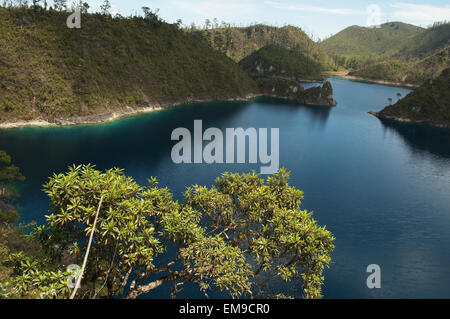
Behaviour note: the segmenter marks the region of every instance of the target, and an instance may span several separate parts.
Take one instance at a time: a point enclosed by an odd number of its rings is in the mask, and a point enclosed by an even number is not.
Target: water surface
[[[48,207],[48,201],[41,187],[52,173],[65,171],[70,164],[95,163],[99,169],[121,167],[143,185],[149,176],[158,176],[162,185],[168,186],[179,200],[186,185],[196,184],[211,185],[216,177],[225,171],[246,172],[259,169],[259,165],[238,164],[232,165],[174,165],[169,154],[174,143],[170,139],[171,131],[178,127],[193,128],[194,119],[202,119],[204,128],[215,127],[223,129],[230,127],[280,128],[280,164],[292,171],[291,183],[305,192],[304,208],[315,211],[315,218],[333,232],[337,240],[331,269],[327,271],[324,292],[326,298],[450,298],[450,132],[445,130],[413,125],[384,123],[366,112],[382,110],[389,98],[397,100],[397,92],[405,96],[410,90],[380,85],[353,82],[340,78],[331,78],[336,98],[339,104],[336,108],[298,106],[284,102],[262,99],[247,103],[211,103],[190,105],[138,116],[104,124],[73,127],[27,128],[0,131],[0,148],[11,154],[27,179],[22,188],[21,213],[24,221],[44,222]],[[382,289],[371,290],[366,287],[366,267],[370,264],[379,264],[382,271]],[[155,292],[151,297],[168,297],[171,287]],[[186,289],[183,297],[202,297],[196,290]]]

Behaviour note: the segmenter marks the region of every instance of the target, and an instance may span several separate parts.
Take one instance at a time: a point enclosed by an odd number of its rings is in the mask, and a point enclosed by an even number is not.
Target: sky
[[[136,12],[140,13],[140,8],[146,6],[153,9],[160,8],[159,15],[166,21],[171,23],[181,19],[185,25],[189,25],[193,22],[199,25],[203,25],[206,19],[215,19],[238,25],[246,25],[257,22],[280,26],[288,24],[300,27],[315,39],[323,39],[351,25],[369,26],[392,21],[399,21],[426,27],[437,21],[450,20],[450,0],[430,0],[426,1],[408,0],[314,0],[110,0],[112,13],[120,13],[125,16]],[[86,0],[95,12],[104,0]]]

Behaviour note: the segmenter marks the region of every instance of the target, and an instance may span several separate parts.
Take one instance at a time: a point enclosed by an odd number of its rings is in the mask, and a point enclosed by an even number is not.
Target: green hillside
[[[82,29],[70,29],[66,27],[67,12],[9,8],[0,8],[0,122],[15,120],[28,120],[37,118],[50,119],[75,116],[82,116],[164,103],[174,103],[203,98],[207,99],[244,96],[258,90],[257,85],[230,59],[212,48],[197,35],[179,30],[178,26],[164,23],[155,16],[127,18],[118,18],[97,14],[82,14]]]
[[[405,42],[396,55],[405,58],[424,58],[450,45],[450,23],[443,24],[439,24],[423,31],[411,37]]]
[[[322,79],[321,72],[323,67],[317,62],[316,62],[309,57],[295,50],[286,49],[282,47],[274,45],[268,45],[250,55],[242,60],[239,64],[252,78],[273,77],[278,77],[293,78],[298,80],[305,79]]]
[[[437,23],[432,27],[425,29],[402,23],[394,22],[385,24],[378,28],[351,27],[326,40],[319,45],[334,58],[336,65],[351,70],[350,75],[375,80],[380,80],[414,84],[422,84],[425,80],[436,78],[442,71],[450,66],[449,52],[450,44],[450,23]]]
[[[374,80],[382,80],[402,83],[421,84],[430,79],[433,79],[440,75],[443,70],[450,67],[450,46],[449,46],[423,59],[409,60],[391,59],[381,62],[374,63],[355,71],[349,73],[349,75],[361,77]]]
[[[446,69],[437,79],[428,82],[415,90],[404,98],[399,101],[394,105],[387,107],[379,113],[372,113],[380,118],[412,122],[424,123],[437,126],[450,127],[450,69]]]
[[[341,56],[350,57],[355,56],[360,57],[371,58],[390,55],[394,53],[405,45],[409,38],[422,32],[422,28],[399,22],[391,22],[383,24],[378,28],[355,26],[351,26],[331,37],[325,40],[320,43],[320,48],[332,56]]]
[[[255,25],[247,27],[232,27],[230,26],[196,31],[203,34],[208,40],[212,47],[225,53],[235,61],[238,62],[250,55],[254,52],[268,45],[276,45],[288,49],[295,50],[312,59],[327,69],[332,69],[333,62],[329,56],[319,48],[317,44],[309,38],[307,34],[299,28],[291,26],[280,27],[275,27],[264,25]]]

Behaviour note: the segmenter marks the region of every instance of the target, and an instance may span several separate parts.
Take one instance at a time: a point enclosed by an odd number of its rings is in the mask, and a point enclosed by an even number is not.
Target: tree
[[[388,101],[390,105],[392,104],[393,100],[392,98],[388,98]]]
[[[159,13],[159,9],[152,10],[148,7],[142,7],[141,9],[143,10],[145,19],[149,20],[151,22],[155,25],[161,24],[160,23],[160,19],[158,15]]]
[[[100,210],[85,274],[79,295],[94,298],[98,296],[114,297],[124,293],[126,298],[134,298],[147,293],[162,285],[173,285],[171,297],[176,297],[185,283],[193,283],[206,295],[211,288],[228,292],[232,297],[247,296],[264,296],[262,278],[270,276],[272,282],[283,280],[297,282],[303,287],[303,296],[307,298],[321,298],[322,272],[331,263],[330,255],[334,247],[332,234],[324,227],[318,226],[311,213],[300,209],[303,192],[288,185],[289,172],[282,170],[265,181],[257,174],[224,174],[216,180],[217,185],[209,188],[196,185],[185,190],[185,203],[174,201],[168,189],[159,187],[156,178],[150,178],[148,186],[141,187],[119,169],[112,169],[102,173],[90,165],[73,167],[65,174],[54,175],[44,187],[51,201],[51,214],[47,217],[49,225],[38,227],[36,235],[52,256],[61,257],[69,252],[79,260],[84,256],[86,248],[86,237],[91,232],[94,218],[101,196],[103,200]]]
[[[32,0],[33,6],[33,8],[36,10],[39,6],[39,2],[40,4],[41,0]]]
[[[81,1],[83,0],[79,0],[79,2],[78,6],[80,9],[82,14],[87,14],[90,7],[88,3],[86,2]]]
[[[0,150],[0,222],[5,222],[10,223],[15,221],[18,217],[14,203],[18,195],[14,188],[13,189],[12,184],[18,181],[24,181],[25,179],[21,173],[19,168],[11,164],[11,157],[5,152]]]
[[[205,22],[205,29],[207,30],[211,28],[212,24],[210,20],[208,19],[206,19]]]
[[[104,2],[100,7],[102,16],[103,15],[108,15],[108,16],[110,15],[110,11],[111,7],[109,0],[104,0]]]
[[[66,10],[67,8],[67,0],[54,0],[54,6],[55,10],[60,11]]]

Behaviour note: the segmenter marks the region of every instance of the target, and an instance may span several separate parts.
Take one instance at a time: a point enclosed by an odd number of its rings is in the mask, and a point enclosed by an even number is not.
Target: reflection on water
[[[386,129],[397,134],[402,137],[407,144],[413,151],[417,150],[426,151],[432,154],[443,157],[450,158],[450,129],[440,128],[417,124],[397,122],[392,120],[380,119]]]
[[[331,113],[334,107],[312,106],[299,104],[298,102],[269,97],[261,97],[254,100],[259,103],[263,106],[267,106],[269,108],[273,108],[275,107],[281,110],[279,111],[289,110],[293,113],[301,112],[304,117],[308,119],[308,125],[315,126],[319,123],[319,127],[325,127]]]

